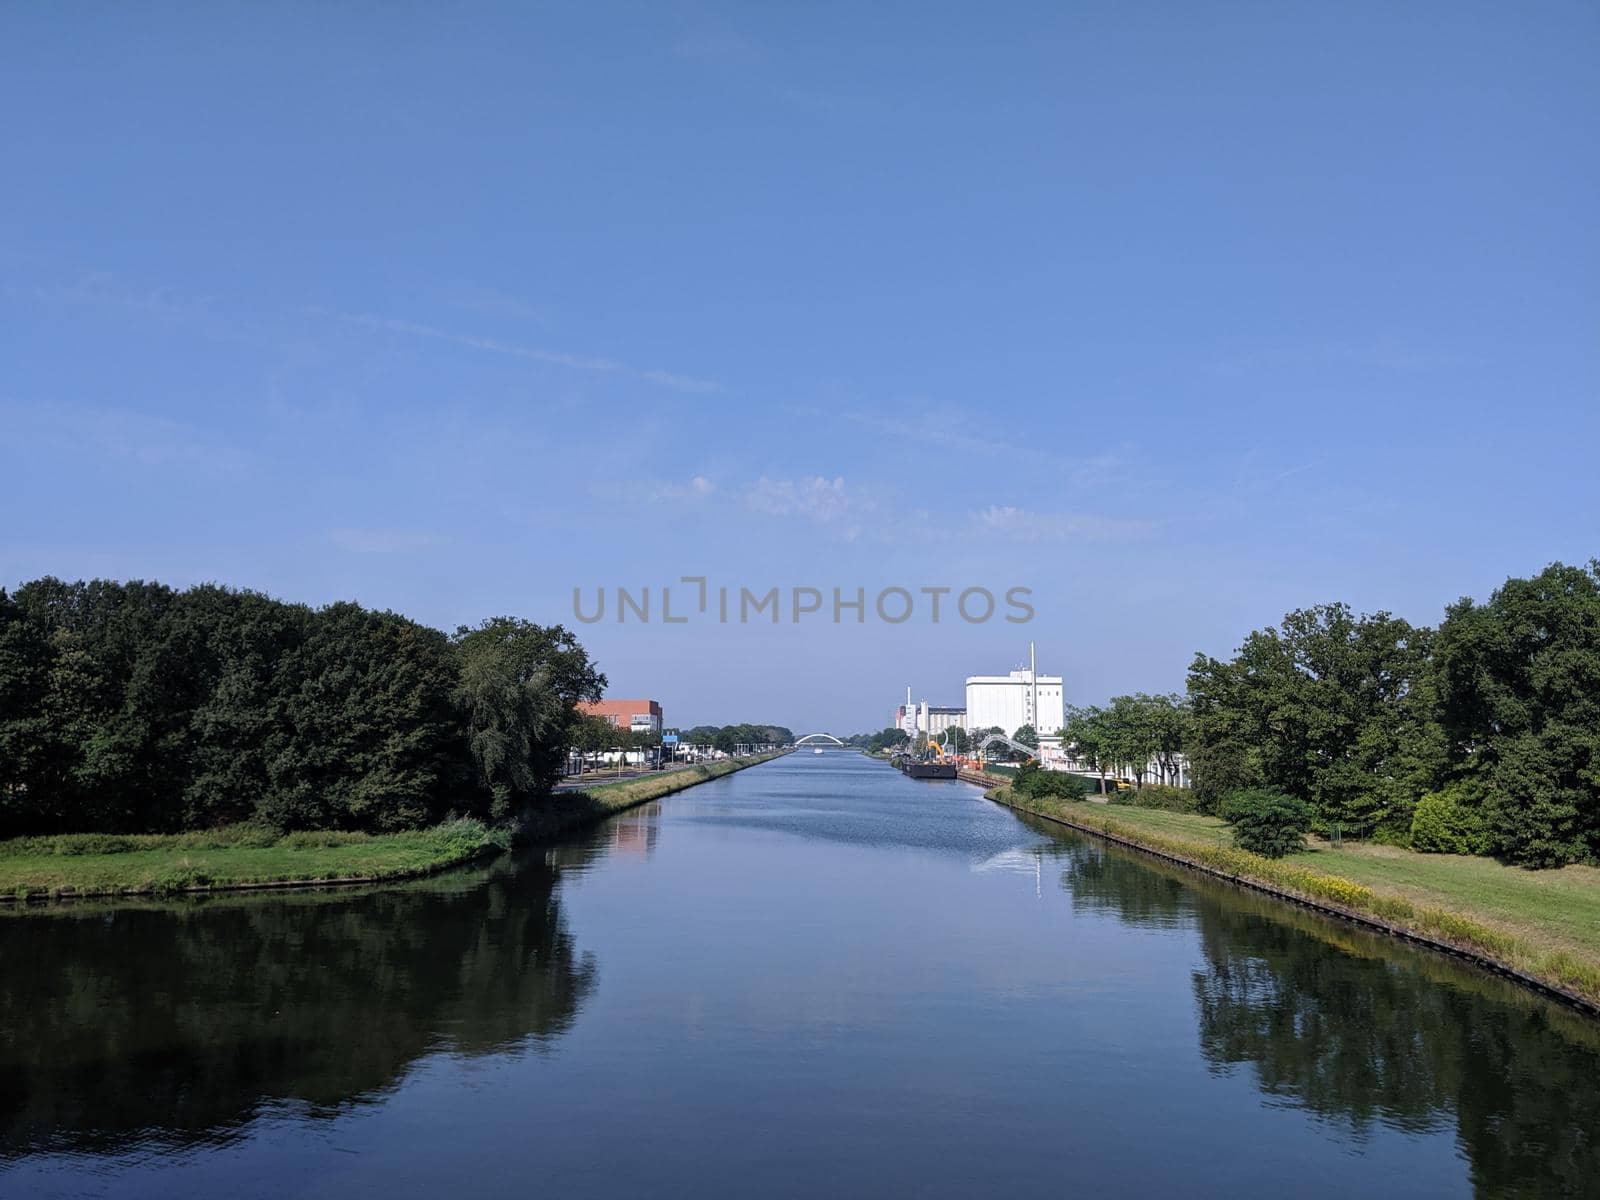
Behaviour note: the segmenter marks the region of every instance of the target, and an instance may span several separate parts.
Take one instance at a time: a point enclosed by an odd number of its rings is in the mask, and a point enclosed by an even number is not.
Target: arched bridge
[[[844,741],[828,733],[820,732],[808,734],[796,740],[794,744],[798,746],[817,743],[829,744],[842,747],[847,744]]]
[[[985,738],[977,748],[980,753],[985,752],[991,745],[1001,744],[1033,758],[1038,758],[1038,747],[1032,747],[1000,734],[992,734]]]

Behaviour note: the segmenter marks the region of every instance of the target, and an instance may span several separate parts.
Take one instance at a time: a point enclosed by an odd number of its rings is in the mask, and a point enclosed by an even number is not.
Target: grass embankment
[[[242,826],[213,831],[166,835],[81,834],[18,838],[0,842],[0,900],[132,895],[169,895],[197,891],[340,883],[374,883],[428,875],[503,851],[515,842],[543,840],[596,821],[619,811],[776,756],[764,755],[709,764],[557,795],[516,826],[491,826],[473,819],[451,821],[426,829],[382,835],[329,831],[284,834]]]
[[[1593,1003],[1600,1003],[1600,868],[1579,866],[1537,872],[1476,857],[1420,854],[1400,848],[1360,843],[1336,848],[1316,841],[1304,852],[1275,861],[1234,848],[1227,827],[1215,817],[1092,802],[1023,798],[1004,786],[989,793],[1003,804],[1120,838],[1222,874],[1365,917],[1457,947]]]
[[[425,829],[380,835],[332,831],[285,833],[243,827],[172,835],[118,835],[84,834],[19,838],[0,843],[0,893],[15,898],[133,894],[166,894],[211,888],[256,886],[294,882],[381,881],[441,870],[508,847],[512,839],[509,828],[493,828],[478,820],[462,819]]]
[[[788,751],[774,751],[737,759],[696,764],[656,774],[594,785],[584,790],[558,793],[527,816],[519,832],[519,840],[544,840],[598,821],[623,810],[669,795],[695,785],[783,755]]]

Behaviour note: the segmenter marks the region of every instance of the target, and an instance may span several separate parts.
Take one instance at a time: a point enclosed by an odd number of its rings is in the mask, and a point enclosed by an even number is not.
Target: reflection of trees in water
[[[1181,880],[1164,873],[1152,871],[1095,843],[1075,840],[1062,846],[1062,882],[1069,892],[1074,911],[1107,912],[1134,926],[1170,929],[1191,922],[1195,904],[1194,892]]]
[[[332,1107],[392,1086],[415,1059],[433,1049],[478,1055],[567,1030],[596,981],[593,961],[577,952],[560,916],[557,868],[538,856],[511,866],[365,894],[216,899],[187,906],[80,910],[0,920],[0,1157],[42,1148],[113,1148],[135,1136],[180,1141],[246,1121],[264,1100],[292,1099]]]
[[[1201,904],[1199,926],[1207,966],[1194,980],[1202,1054],[1220,1074],[1248,1063],[1260,1089],[1362,1134],[1373,1120],[1411,1130],[1453,1126],[1478,1188],[1492,1195],[1592,1195],[1600,1185],[1600,1036],[1581,1018],[1495,979],[1354,930],[1311,931],[1309,914],[1292,923],[1262,910],[1267,901],[1244,899],[1233,904]]]
[[[1360,1130],[1377,1118],[1409,1129],[1435,1128],[1453,1108],[1454,1093],[1440,1068],[1449,1056],[1443,1039],[1424,1025],[1451,993],[1416,976],[1404,966],[1344,953],[1288,924],[1233,907],[1203,906],[1198,928],[1208,968],[1194,975],[1201,1051],[1214,1069],[1228,1073],[1234,1064],[1252,1064],[1259,1089]]]
[[[1411,1131],[1453,1127],[1480,1193],[1495,1195],[1600,1195],[1600,1032],[1590,1022],[1504,982],[1448,959],[1097,843],[1056,835],[1072,902],[1144,927],[1194,923],[1206,966],[1194,975],[1200,1051],[1219,1075],[1248,1066],[1260,1091],[1362,1136],[1374,1122]]]

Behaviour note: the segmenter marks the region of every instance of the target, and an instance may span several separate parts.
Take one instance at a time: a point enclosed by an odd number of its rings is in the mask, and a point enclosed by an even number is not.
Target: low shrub
[[[1425,793],[1417,803],[1411,826],[1411,847],[1420,852],[1484,855],[1491,851],[1491,836],[1484,814],[1475,802],[1476,798],[1468,786],[1458,783],[1434,792]]]
[[[1044,770],[1036,762],[1028,762],[1019,769],[1012,785],[1013,789],[1023,796],[1031,799],[1052,798],[1072,800],[1081,799],[1088,791],[1088,782],[1081,777],[1065,772]]]
[[[425,832],[430,840],[452,854],[467,857],[486,852],[489,848],[508,849],[511,844],[512,831],[506,826],[491,826],[476,818],[468,817],[445,822]]]
[[[49,844],[51,853],[66,856],[97,855],[129,852],[143,848],[135,837],[127,835],[86,833],[36,839],[41,843]]]
[[[1168,785],[1151,784],[1140,788],[1113,792],[1108,798],[1109,803],[1184,813],[1199,811],[1199,802],[1192,789]]]
[[[277,844],[283,836],[282,832],[266,825],[248,822],[214,829],[171,834],[76,833],[20,837],[0,842],[0,857],[51,855],[70,857],[110,855],[152,850],[183,849],[265,848]]]
[[[266,843],[280,848],[298,850],[323,849],[374,841],[374,835],[359,831],[321,830],[304,830],[291,832],[283,835],[275,841]]]
[[[1232,793],[1223,803],[1220,816],[1233,827],[1234,846],[1266,858],[1277,859],[1304,848],[1306,835],[1310,830],[1314,814],[1310,805],[1294,797],[1263,789],[1251,789]]]
[[[150,881],[149,887],[152,894],[159,897],[172,896],[191,888],[210,886],[213,881],[208,873],[189,866],[183,865],[157,876]]]

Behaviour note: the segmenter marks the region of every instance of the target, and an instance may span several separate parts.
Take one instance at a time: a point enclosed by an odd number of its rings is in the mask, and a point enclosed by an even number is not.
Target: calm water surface
[[[1600,1028],[1475,972],[1017,818],[966,784],[917,782],[853,753],[796,754],[635,811],[558,848],[389,891],[27,912],[0,918],[0,1196],[279,1196],[1097,1196],[1600,1195]]]

